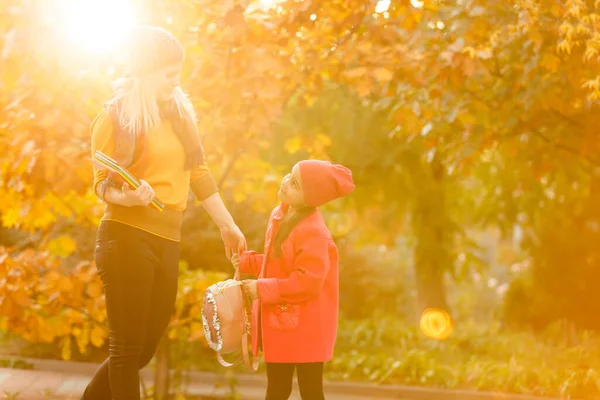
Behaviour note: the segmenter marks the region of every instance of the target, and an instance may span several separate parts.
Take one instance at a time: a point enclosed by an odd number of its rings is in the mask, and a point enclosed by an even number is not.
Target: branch
[[[217,184],[218,188],[222,187],[222,186],[233,169],[233,167],[235,163],[244,152],[245,148],[242,148],[236,152],[227,165],[223,174],[220,178]]]
[[[583,154],[578,150],[562,143],[556,142],[545,136],[541,133],[536,131],[532,131],[531,133],[541,139],[545,142],[554,146],[557,148],[570,153],[577,156],[581,157],[591,164],[595,166],[600,166],[600,161]]]
[[[331,46],[331,47],[325,56],[323,57],[322,61],[326,61],[329,57],[349,40],[356,32],[361,25],[364,20],[364,14],[359,23],[354,24],[349,30],[349,32],[342,36],[337,39],[335,46]],[[297,82],[293,89],[290,92],[286,99],[282,104],[282,109],[286,109],[288,106],[291,99],[301,86],[302,84],[301,82]],[[343,28],[359,14],[352,14],[347,17],[339,24],[339,28]]]
[[[38,233],[31,235],[30,235],[24,240],[17,243],[13,246],[9,248],[8,249],[9,252],[19,252],[30,246],[37,247],[36,242],[41,239],[42,235],[42,234],[38,232]]]

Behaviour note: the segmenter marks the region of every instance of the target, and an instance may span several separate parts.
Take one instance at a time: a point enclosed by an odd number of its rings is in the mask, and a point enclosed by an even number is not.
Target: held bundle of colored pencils
[[[100,151],[96,150],[93,156],[92,161],[101,168],[107,169],[121,176],[132,188],[136,189],[142,184],[134,176],[121,166],[114,160]],[[152,207],[159,211],[163,211],[165,206],[158,199],[154,198],[151,203]]]

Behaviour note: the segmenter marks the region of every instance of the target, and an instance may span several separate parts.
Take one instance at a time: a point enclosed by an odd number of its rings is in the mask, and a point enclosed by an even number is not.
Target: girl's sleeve
[[[302,244],[296,250],[297,255],[294,261],[295,270],[286,278],[271,278],[259,279],[257,284],[259,296],[263,304],[294,303],[303,302],[317,295],[322,288],[330,268],[329,257],[329,243],[331,239],[323,229],[317,226],[310,226],[296,239]]]
[[[105,108],[101,111],[92,122],[90,129],[91,131],[91,156],[98,150],[110,157],[114,157],[115,147],[115,141],[112,121]],[[94,176],[93,187],[94,193],[101,198],[103,190],[106,188],[102,187],[109,183],[108,175],[106,170],[98,168],[94,163],[93,165],[93,172]]]
[[[243,274],[258,276],[260,272],[264,258],[264,255],[258,253],[254,251],[246,251],[242,253],[240,260],[240,273]]]

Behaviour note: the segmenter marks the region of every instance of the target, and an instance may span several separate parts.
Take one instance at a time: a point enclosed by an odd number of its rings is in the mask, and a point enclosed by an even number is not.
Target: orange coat
[[[261,339],[264,362],[293,363],[323,362],[332,360],[336,338],[338,323],[339,283],[338,250],[320,212],[315,212],[300,222],[283,242],[280,258],[276,259],[272,247],[274,238],[288,206],[282,204],[273,211],[266,231],[264,255],[250,250],[242,254],[240,265],[240,273],[258,276],[258,291],[260,300],[254,300],[252,318],[252,352],[257,356]]]

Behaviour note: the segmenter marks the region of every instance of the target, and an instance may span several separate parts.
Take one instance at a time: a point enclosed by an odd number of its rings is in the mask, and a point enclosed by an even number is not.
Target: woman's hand
[[[246,241],[245,237],[237,225],[234,224],[221,227],[221,235],[224,246],[225,246],[226,256],[228,260],[231,260],[233,254],[240,254],[247,249]]]
[[[233,253],[231,256],[231,260],[230,260],[233,265],[235,270],[237,270],[239,269],[240,261],[240,257],[238,253]]]
[[[218,192],[217,192],[203,200],[202,204],[220,230],[225,249],[227,259],[231,261],[231,256],[234,252],[240,254],[246,250],[246,240],[240,229],[235,223],[231,215],[225,206]]]
[[[141,184],[138,188],[134,190],[126,183],[124,183],[121,190],[122,196],[122,204],[129,207],[136,206],[148,206],[152,201],[154,199],[155,193],[152,187],[144,180],[140,180]]]

